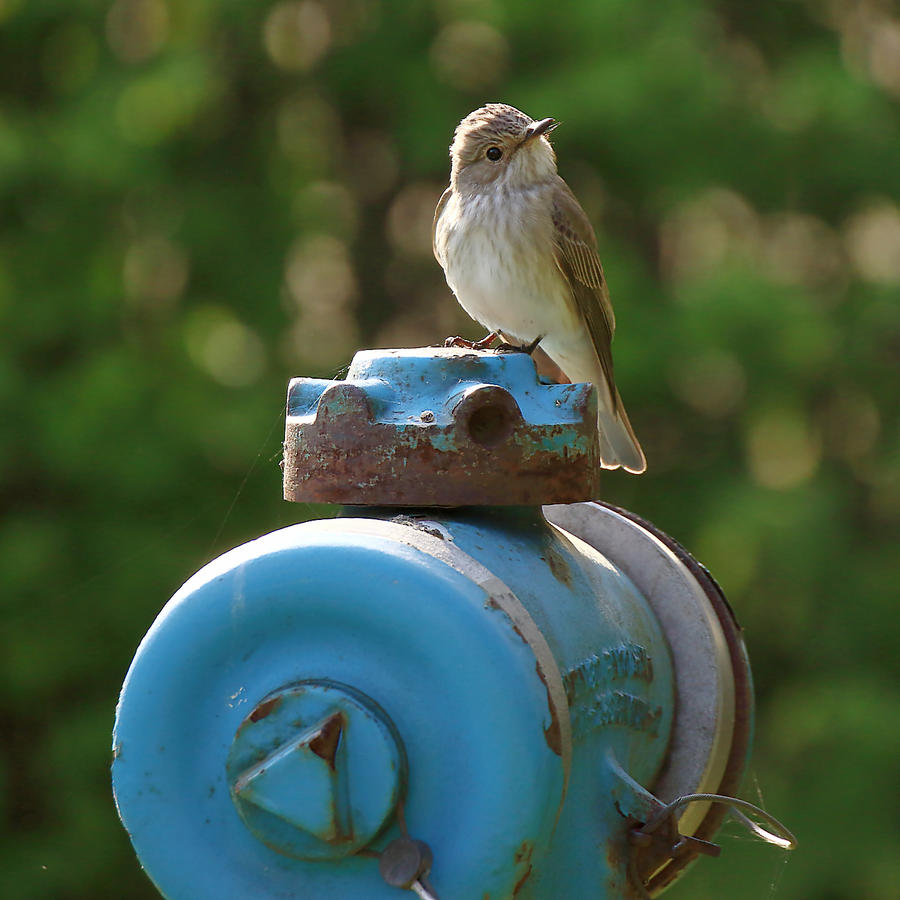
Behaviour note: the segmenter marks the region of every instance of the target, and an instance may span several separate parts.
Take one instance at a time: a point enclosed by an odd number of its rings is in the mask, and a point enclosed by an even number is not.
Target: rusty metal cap
[[[600,466],[595,388],[590,384],[542,384],[528,354],[443,348],[363,350],[356,355],[344,381],[295,378],[288,387],[284,459],[284,496],[288,501],[397,506],[527,505],[584,501],[597,495]]]

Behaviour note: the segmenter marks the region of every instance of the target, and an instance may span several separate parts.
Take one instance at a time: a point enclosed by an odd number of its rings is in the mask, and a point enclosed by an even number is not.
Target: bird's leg
[[[477,341],[472,344],[473,349],[480,350],[484,350],[489,349],[498,338],[499,336],[497,333],[492,331],[483,338]]]
[[[540,334],[533,342],[522,345],[517,345],[506,342],[498,344],[495,349],[499,352],[522,352],[531,355],[533,354],[545,336]]]
[[[498,337],[497,333],[491,332],[483,338],[474,342],[459,336],[449,337],[444,340],[443,347],[451,347],[468,349],[483,350],[488,349]]]
[[[522,347],[523,352],[527,352],[529,355],[533,355],[535,351],[538,347],[542,340],[544,339],[545,335],[539,335],[534,341]]]

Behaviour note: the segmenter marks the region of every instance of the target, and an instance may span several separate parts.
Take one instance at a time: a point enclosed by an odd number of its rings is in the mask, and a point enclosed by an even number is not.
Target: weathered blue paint
[[[406,781],[406,762],[395,727],[374,701],[349,686],[321,680],[302,682],[275,692],[258,703],[239,727],[226,764],[232,799],[247,827],[264,843],[281,853],[301,859],[337,859],[366,847],[393,815]]]
[[[445,563],[392,537],[323,528],[327,523],[315,522],[286,528],[231,551],[201,570],[169,602],[143,641],[125,681],[117,713],[113,778],[119,812],[147,872],[169,900],[241,900],[271,897],[397,898],[395,891],[380,880],[376,861],[356,855],[328,862],[295,859],[271,849],[247,828],[230,797],[227,765],[233,742],[248,713],[274,691],[304,680],[325,678],[354,688],[376,702],[397,729],[408,763],[405,816],[413,835],[442,850],[433,870],[447,897],[507,897],[515,880],[514,853],[524,842],[548,841],[561,800],[565,780],[561,756],[548,745],[545,730],[551,726],[546,689],[530,648],[503,614],[486,605],[485,590]],[[380,840],[400,835],[395,819]]]
[[[619,782],[616,763],[642,784],[651,784],[665,760],[674,706],[672,667],[665,639],[647,603],[627,577],[599,553],[547,524],[539,510],[474,509],[446,512],[432,520],[418,513],[400,515],[421,527],[440,526],[457,546],[486,565],[509,586],[527,609],[550,645],[567,691],[573,743],[572,772],[566,802],[549,844],[535,843],[529,854],[529,873],[516,898],[626,897],[627,834],[612,795]],[[608,853],[614,835],[620,865],[611,865]],[[520,879],[528,868],[520,866]]]
[[[437,426],[452,424],[454,419],[453,410],[466,393],[483,384],[497,385],[514,390],[518,405],[525,419],[536,424],[581,424],[583,415],[580,404],[591,391],[584,384],[547,384],[537,381],[532,359],[526,353],[499,353],[450,348],[418,348],[399,350],[367,350],[356,353],[344,381],[298,378],[291,380],[288,396],[288,416],[313,419],[319,401],[326,389],[348,383],[358,386],[366,395],[376,421],[405,426],[419,418],[425,409],[432,411]]]
[[[426,843],[435,857],[429,880],[443,900],[578,900],[631,897],[628,832],[658,805],[648,789],[666,768],[677,703],[673,660],[655,608],[613,559],[568,532],[547,523],[536,504],[556,500],[564,479],[571,500],[595,483],[595,396],[590,385],[540,385],[527,355],[431,350],[358,353],[345,383],[298,378],[289,387],[285,474],[286,497],[351,501],[342,518],[293,525],[236,548],[200,570],[167,604],[143,640],[123,685],[115,724],[113,782],[119,812],[147,872],[168,900],[230,900],[337,897],[353,900],[387,900],[401,896],[380,877],[377,854],[405,832]],[[487,506],[507,481],[521,505]],[[420,509],[425,497],[442,506],[479,502],[478,508]],[[487,420],[473,427],[472,415],[486,413]]]

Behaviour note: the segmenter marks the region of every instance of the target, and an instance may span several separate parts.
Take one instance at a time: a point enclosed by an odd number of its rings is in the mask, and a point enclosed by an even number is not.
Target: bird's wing
[[[443,266],[443,261],[439,255],[436,244],[436,237],[438,221],[452,193],[452,187],[448,186],[441,196],[436,207],[433,221],[432,232],[432,247],[434,255],[438,262]]]
[[[617,405],[611,348],[611,343],[615,328],[615,320],[601,263],[597,251],[596,239],[590,221],[564,180],[559,178],[554,195],[552,217],[554,228],[554,247],[556,263],[569,284],[577,307],[587,326],[610,390],[614,405]]]

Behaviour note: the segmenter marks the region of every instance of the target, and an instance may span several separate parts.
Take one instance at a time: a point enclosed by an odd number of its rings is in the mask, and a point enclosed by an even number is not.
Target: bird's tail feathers
[[[601,464],[603,468],[614,469],[621,467],[627,471],[636,474],[642,473],[646,468],[646,459],[629,421],[617,389],[615,410],[601,403],[598,415],[598,422],[600,441]]]
[[[597,390],[599,443],[602,468],[611,469],[623,468],[634,474],[640,474],[646,470],[646,459],[633,430],[617,388],[612,386],[615,396],[614,402],[611,387],[592,347],[589,351],[592,362],[590,366],[583,365],[587,352],[569,359],[565,372],[543,346],[539,346],[533,354],[539,373],[552,378],[559,383],[570,382],[593,382]]]

